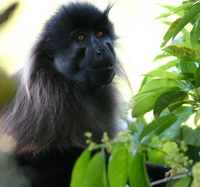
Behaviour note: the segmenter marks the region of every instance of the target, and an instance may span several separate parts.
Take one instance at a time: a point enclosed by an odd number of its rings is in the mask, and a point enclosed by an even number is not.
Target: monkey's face
[[[77,29],[72,32],[69,44],[65,48],[61,50],[60,49],[54,52],[54,60],[53,64],[57,71],[68,78],[73,79],[77,83],[85,88],[90,88],[97,87],[108,84],[112,81],[115,74],[115,70],[116,58],[111,38],[109,34],[109,29],[105,26],[95,28]]]

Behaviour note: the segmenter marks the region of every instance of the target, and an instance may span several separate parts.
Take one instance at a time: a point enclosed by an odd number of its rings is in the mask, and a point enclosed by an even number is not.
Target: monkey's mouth
[[[110,70],[114,69],[114,66],[110,64],[106,65],[105,67],[95,68],[91,68],[90,71],[99,71],[106,70]]]

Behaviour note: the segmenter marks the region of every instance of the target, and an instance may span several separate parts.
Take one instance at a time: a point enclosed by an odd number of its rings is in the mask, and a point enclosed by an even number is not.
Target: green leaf
[[[141,93],[143,94],[139,94],[135,95],[134,100],[135,103],[137,103],[141,101],[143,99],[148,96],[152,96],[153,93]]]
[[[192,73],[180,73],[183,75],[187,77],[190,82],[189,78],[194,79],[194,74]]]
[[[118,187],[125,186],[126,182],[127,184],[128,172],[128,168],[130,164],[129,163],[129,153],[128,149],[123,145],[125,144],[120,144],[116,146],[115,145],[113,152],[112,151],[110,158],[109,156],[108,173],[109,186],[112,187]]]
[[[171,111],[170,112],[174,111],[177,108],[183,104],[188,101],[188,94],[186,92],[182,91],[173,91],[165,93],[164,93],[156,100],[154,108],[154,116],[156,120],[158,119],[162,111],[167,108]]]
[[[200,18],[193,27],[193,28],[190,33],[190,40],[192,48],[194,48],[196,44],[200,37]]]
[[[187,61],[191,61],[200,62],[200,51],[198,50],[185,47],[180,47],[172,45],[170,46],[169,46],[163,49],[163,50],[180,59],[180,60]]]
[[[158,69],[162,70],[166,70],[171,69],[171,68],[176,66],[177,61],[180,61],[177,59],[173,59],[175,60],[171,60],[164,64],[156,68],[156,69],[160,70]]]
[[[189,32],[187,28],[183,28],[181,31],[183,34],[185,42],[186,41],[190,39],[189,37],[190,33],[190,30]],[[169,26],[171,26],[173,22],[169,21],[163,21],[160,23],[165,24]],[[181,15],[180,17],[182,17]],[[179,39],[180,39],[180,38],[179,37]],[[175,41],[174,40],[174,42],[175,42]]]
[[[162,47],[160,48],[164,47],[167,43],[172,37],[174,33],[176,27],[180,22],[182,18],[178,18],[177,20],[173,22],[165,34],[163,38],[164,41],[163,42],[160,47]]]
[[[165,88],[160,90],[155,93],[150,93],[144,94],[145,96],[140,99],[134,106],[132,110],[132,116],[135,117],[139,118],[143,117],[143,115],[147,112],[148,112],[154,108],[154,105],[159,96],[166,92],[171,91],[177,90],[180,88],[174,87],[170,88]],[[142,93],[141,95],[143,95]]]
[[[150,123],[146,126],[145,127],[140,134],[138,139],[139,141],[147,135],[160,127],[164,126],[166,129],[166,125],[168,127],[170,127],[175,121],[176,123],[177,117],[174,113],[169,114],[164,116],[161,116],[156,122],[155,120]]]
[[[144,85],[148,82],[149,77],[147,77],[145,76],[141,82],[140,87],[138,91],[139,93],[140,91]]]
[[[188,3],[185,3],[177,7],[166,5],[156,4],[159,5],[170,10],[170,11],[171,12],[162,14],[155,19],[155,20],[158,19],[162,18],[166,18],[171,15],[176,14],[180,16],[182,16],[182,11],[180,14],[179,12],[184,9],[187,8],[193,4],[190,2],[186,2]]]
[[[181,21],[177,26],[174,32],[173,40],[179,32],[196,16],[200,13],[200,4],[199,2],[195,4],[190,8],[190,9],[185,15]]]
[[[149,145],[149,147],[152,147],[156,149],[150,149],[148,152],[148,162],[152,163],[157,164],[163,165],[164,164],[163,160],[166,154],[161,151],[160,150],[160,145],[163,143],[159,140],[158,136],[153,136],[151,139],[151,141]]]
[[[164,58],[171,57],[171,54],[165,53],[161,54],[160,54],[155,57],[152,62],[154,62],[158,60],[160,60]]]
[[[157,5],[167,9],[170,11],[176,8],[176,6],[169,5],[165,5],[157,3],[154,4]]]
[[[130,132],[132,134],[135,132],[140,133],[137,127],[138,126],[137,122],[134,122],[126,120],[127,125]]]
[[[107,181],[105,177],[106,172],[105,159],[105,155],[103,151],[96,153],[92,158],[88,165],[86,172],[85,179],[85,186],[88,187],[107,187]]]
[[[173,186],[174,187],[188,187],[192,179],[190,176],[188,176],[186,177],[181,179],[176,182]]]
[[[170,14],[174,14],[180,12],[180,11],[185,9],[191,6],[193,4],[190,2],[186,2],[188,3],[185,3],[179,6],[174,8],[174,9],[170,11]]]
[[[200,84],[200,67],[198,67],[195,72],[194,75],[194,77],[196,84]]]
[[[199,147],[200,143],[200,131],[199,129],[195,129],[195,130],[191,128],[186,125],[182,127],[181,132],[182,137],[184,137],[184,139],[185,143],[191,145]],[[175,141],[180,140],[180,133],[177,133],[177,137],[174,138]]]
[[[182,61],[181,59],[180,64],[181,72],[184,73],[190,73],[194,74],[195,71],[197,67],[195,63],[196,62],[188,61]]]
[[[178,88],[183,89],[184,87],[183,83],[182,83],[178,81],[173,79],[163,78],[157,78],[159,79],[154,79],[151,81],[150,81],[144,85],[140,93],[149,92],[155,91],[159,89],[174,87],[180,87]]]
[[[162,14],[155,18],[155,20],[163,18],[168,18],[166,17],[171,16],[167,13],[162,13]]]
[[[76,162],[72,172],[71,183],[70,182],[70,187],[77,187],[84,186],[85,179],[85,175],[86,169],[90,160],[91,153],[92,152],[87,149],[81,154],[81,155]]]
[[[190,116],[191,116],[192,112],[192,107],[186,106],[182,106],[178,108],[173,112],[177,117],[176,120],[171,126],[171,124],[167,124],[167,123],[163,125],[155,130],[155,134],[158,135],[162,133],[165,135],[166,135],[170,134],[170,138],[171,136],[172,140],[180,128],[180,126],[181,126],[183,122],[187,121]],[[165,131],[164,133],[162,132]],[[167,111],[166,112],[167,114]]]
[[[157,70],[153,70],[149,72],[146,74],[145,75],[145,76],[156,77],[160,77],[172,79],[183,80],[187,80],[187,77],[178,73],[163,71],[165,70],[159,70],[155,69]]]
[[[133,159],[130,167],[130,173],[129,182],[131,187],[151,187],[149,178],[147,172],[146,167],[144,161],[143,154],[136,154]]]

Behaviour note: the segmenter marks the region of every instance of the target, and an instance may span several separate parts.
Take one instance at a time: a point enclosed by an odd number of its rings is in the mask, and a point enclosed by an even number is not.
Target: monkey
[[[31,173],[28,177],[30,178],[32,187],[60,187],[69,186],[73,166],[75,162],[84,149],[88,147],[84,133],[88,131],[92,133],[93,141],[97,143],[101,143],[101,139],[104,132],[108,133],[109,138],[114,138],[119,131],[117,125],[119,122],[119,114],[121,105],[120,101],[120,92],[115,81],[113,81],[115,76],[120,76],[122,66],[120,64],[115,51],[116,42],[118,37],[114,29],[114,24],[110,21],[108,14],[113,5],[108,5],[106,9],[100,10],[95,6],[86,2],[77,2],[59,6],[58,10],[46,22],[38,38],[31,51],[25,66],[12,77],[18,86],[18,90],[15,97],[12,102],[1,110],[1,116],[4,122],[3,127],[4,132],[13,137],[16,143],[16,148],[14,154],[20,168],[27,173]],[[157,168],[147,163],[147,168],[150,178],[152,169],[154,175],[164,178],[166,168],[162,167]]]

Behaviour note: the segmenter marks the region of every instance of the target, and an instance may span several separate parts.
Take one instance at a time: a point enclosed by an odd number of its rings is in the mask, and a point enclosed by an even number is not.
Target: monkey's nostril
[[[98,54],[96,55],[101,55],[103,53],[99,51],[95,52]]]
[[[104,56],[105,52],[105,50],[103,49],[96,49],[96,52],[97,56]]]

